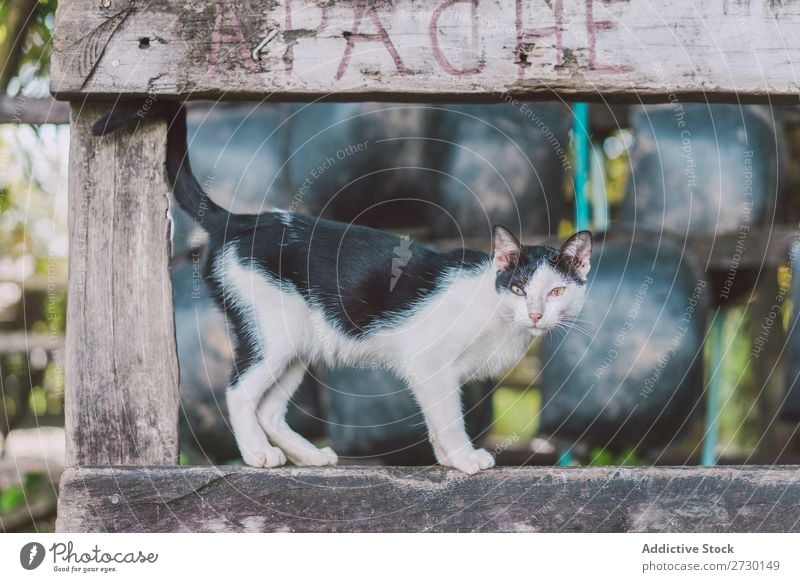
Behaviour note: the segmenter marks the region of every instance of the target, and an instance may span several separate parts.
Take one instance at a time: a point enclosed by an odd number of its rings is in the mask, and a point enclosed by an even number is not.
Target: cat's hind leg
[[[275,467],[285,464],[286,458],[280,448],[272,446],[259,423],[256,411],[266,392],[275,382],[275,377],[283,374],[284,366],[280,366],[278,371],[261,360],[248,366],[231,384],[226,393],[226,398],[232,430],[244,462],[248,465],[256,467]]]
[[[291,429],[286,421],[285,417],[290,400],[302,382],[306,369],[305,363],[299,360],[289,366],[273,387],[270,388],[258,409],[258,420],[272,443],[283,450],[286,455],[294,464],[304,466],[315,466],[334,465],[339,461],[336,453],[329,447],[319,448]]]

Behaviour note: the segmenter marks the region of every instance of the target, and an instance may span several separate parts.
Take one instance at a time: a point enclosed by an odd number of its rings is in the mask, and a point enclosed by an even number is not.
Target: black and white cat
[[[380,363],[407,381],[421,408],[438,463],[471,474],[494,466],[494,458],[488,451],[474,448],[464,428],[459,387],[466,381],[500,375],[520,359],[535,337],[576,316],[584,303],[592,244],[589,231],[576,232],[559,248],[524,246],[503,226],[495,226],[493,255],[464,249],[442,254],[379,230],[277,211],[254,215],[232,214],[210,200],[191,173],[187,153],[185,111],[174,104],[159,104],[148,113],[168,117],[167,170],[178,203],[209,233],[209,258],[204,275],[221,309],[227,314],[236,335],[237,353],[227,399],[231,424],[244,461],[254,467],[277,467],[289,460],[298,465],[335,465],[338,457],[331,448],[318,448],[291,429],[284,419],[289,401],[299,386],[309,364],[320,361],[330,366]],[[143,119],[142,110],[121,109],[98,120],[92,130],[98,136]]]

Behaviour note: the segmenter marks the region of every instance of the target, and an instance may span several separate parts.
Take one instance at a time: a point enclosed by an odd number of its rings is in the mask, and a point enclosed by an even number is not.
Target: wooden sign
[[[205,1],[61,0],[57,9],[51,90],[60,98],[73,99],[85,95],[104,97],[125,93],[141,96],[295,99],[483,100],[500,101],[509,97],[664,101],[680,97],[715,100],[778,101],[796,101],[800,60],[800,4],[791,2],[709,0],[702,2],[591,0],[285,0]]]

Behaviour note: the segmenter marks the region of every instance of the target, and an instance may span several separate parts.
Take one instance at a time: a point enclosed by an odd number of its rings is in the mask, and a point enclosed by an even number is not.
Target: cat
[[[422,411],[435,456],[440,464],[470,474],[493,467],[495,459],[487,450],[474,448],[465,430],[459,387],[466,381],[494,377],[516,364],[536,337],[577,316],[584,302],[592,248],[592,233],[584,230],[571,235],[561,247],[523,246],[510,230],[500,225],[493,227],[493,254],[464,249],[441,253],[387,232],[275,210],[256,215],[232,214],[211,200],[194,177],[188,161],[185,109],[177,104],[160,103],[146,111],[125,108],[109,113],[94,124],[91,131],[98,136],[154,115],[168,119],[167,176],[178,204],[210,235],[204,276],[217,303],[227,316],[237,341],[234,368],[226,397],[232,429],[244,462],[255,467],[278,467],[290,461],[297,465],[320,466],[337,464],[338,457],[330,447],[318,448],[289,427],[285,419],[286,410],[310,363],[323,363],[329,366],[379,363],[407,381]]]

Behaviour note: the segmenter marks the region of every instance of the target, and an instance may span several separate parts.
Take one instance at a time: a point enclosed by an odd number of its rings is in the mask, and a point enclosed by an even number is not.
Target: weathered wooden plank
[[[215,532],[330,531],[458,531],[642,531],[647,532],[800,531],[800,467],[752,468],[500,468],[469,476],[440,468],[392,468],[356,467],[257,469],[238,467],[70,468],[62,477],[57,528],[61,532],[124,531],[149,532],[178,531]]]
[[[178,453],[178,367],[175,341],[171,283],[169,272],[171,223],[168,214],[169,202],[164,165],[166,124],[158,122],[142,125],[137,133],[121,132],[102,138],[91,137],[87,126],[107,110],[99,105],[73,106],[69,186],[69,224],[70,236],[66,355],[66,392],[67,464],[175,464]]]
[[[36,349],[42,349],[48,351],[54,351],[62,349],[64,345],[64,338],[61,334],[53,335],[45,333],[30,333],[26,331],[16,331],[18,332],[0,333],[0,354],[17,353],[26,353]]]
[[[30,98],[23,95],[12,96],[0,95],[0,123],[23,124],[42,124],[46,123],[59,124],[69,124],[70,109],[68,104],[59,102],[51,98]]]
[[[307,0],[218,0],[205,2],[61,0],[57,13],[51,89],[60,99],[86,95],[107,96],[119,94],[237,98],[310,99],[323,95],[335,99],[502,99],[505,93],[532,98],[552,98],[554,93],[568,99],[667,100],[676,95],[689,98],[761,101],[780,99],[796,103],[799,84],[794,66],[800,59],[800,5],[792,2],[710,0],[689,4],[663,0],[635,2],[540,0],[341,0],[326,3]]]

